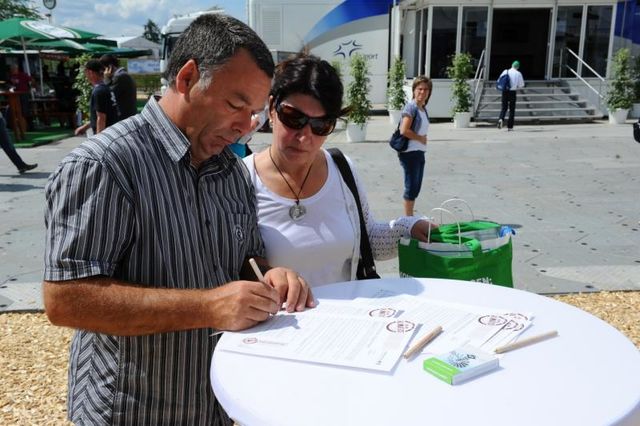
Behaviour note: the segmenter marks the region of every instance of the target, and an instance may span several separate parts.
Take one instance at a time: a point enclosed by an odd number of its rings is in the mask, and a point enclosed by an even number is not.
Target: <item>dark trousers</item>
[[[17,152],[11,141],[6,127],[6,123],[3,117],[0,114],[0,146],[4,151],[12,162],[18,169],[24,169],[27,165],[21,158]]]
[[[406,200],[412,201],[416,199],[421,189],[425,165],[425,151],[410,151],[408,152],[401,152],[397,154],[404,171],[404,185],[405,189],[403,197]]]
[[[505,115],[508,107],[509,111],[509,116],[507,126],[509,129],[513,128],[516,104],[516,92],[511,90],[506,90],[502,92],[502,108],[500,114],[499,119],[504,120]]]

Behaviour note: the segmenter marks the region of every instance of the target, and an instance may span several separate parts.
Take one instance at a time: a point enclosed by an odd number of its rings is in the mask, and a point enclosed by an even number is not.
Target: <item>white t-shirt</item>
[[[334,162],[326,151],[324,151],[328,167],[328,177],[323,187],[313,196],[300,200],[300,204],[306,208],[306,215],[298,221],[293,221],[289,215],[289,209],[296,200],[282,197],[272,192],[265,186],[256,172],[254,162],[254,154],[243,159],[248,168],[255,188],[258,206],[259,229],[264,241],[268,261],[270,265],[288,267],[298,272],[312,287],[324,284],[351,280],[351,260],[354,248],[355,236],[349,217],[340,181],[341,177]]]
[[[415,130],[415,133],[422,135],[427,135],[428,131],[429,123],[426,112],[423,110],[418,109],[417,113],[419,114],[421,119],[421,123],[420,128]],[[414,139],[410,139],[406,152],[413,151],[426,151],[426,145]]]

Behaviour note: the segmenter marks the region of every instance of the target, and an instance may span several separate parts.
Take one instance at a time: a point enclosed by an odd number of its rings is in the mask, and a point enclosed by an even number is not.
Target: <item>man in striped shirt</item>
[[[211,337],[212,330],[241,330],[265,320],[286,302],[287,310],[302,310],[315,304],[308,286],[295,272],[280,267],[267,270],[263,284],[254,280],[246,259],[265,255],[258,229],[254,194],[247,171],[227,147],[250,129],[251,116],[264,108],[274,67],[269,50],[250,28],[233,18],[219,14],[205,14],[194,21],[177,42],[166,73],[171,88],[158,103],[152,98],[141,113],[115,124],[72,151],[52,174],[46,188],[46,233],[44,297],[46,313],[53,324],[76,328],[70,351],[68,404],[69,419],[79,425],[215,425],[230,423],[208,384],[208,369],[217,337]]]

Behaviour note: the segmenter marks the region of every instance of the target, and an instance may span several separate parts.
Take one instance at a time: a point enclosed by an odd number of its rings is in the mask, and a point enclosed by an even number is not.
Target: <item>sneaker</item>
[[[511,131],[513,131],[513,128],[508,128],[507,130],[510,132]]]
[[[499,119],[497,125],[498,129],[501,129],[503,125],[503,120],[501,119]]]
[[[23,174],[28,171],[31,170],[35,169],[38,165],[37,163],[33,164],[24,164],[26,165],[18,170],[20,174]]]

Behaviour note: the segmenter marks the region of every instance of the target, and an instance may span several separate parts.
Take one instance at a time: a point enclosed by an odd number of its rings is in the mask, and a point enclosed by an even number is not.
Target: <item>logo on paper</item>
[[[387,330],[394,333],[405,333],[411,331],[415,328],[415,324],[413,322],[405,320],[397,320],[399,321],[394,321],[390,323],[386,326]]]
[[[390,308],[381,308],[377,309],[374,309],[369,312],[369,316],[374,317],[383,317],[388,318],[393,317],[396,315],[397,311],[396,309]]]
[[[498,326],[503,325],[507,323],[506,319],[500,316],[496,315],[484,315],[486,316],[481,316],[478,320],[481,324],[485,325],[494,326]]]

